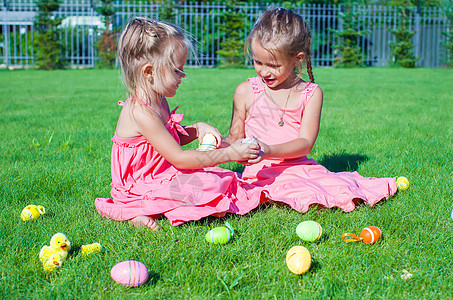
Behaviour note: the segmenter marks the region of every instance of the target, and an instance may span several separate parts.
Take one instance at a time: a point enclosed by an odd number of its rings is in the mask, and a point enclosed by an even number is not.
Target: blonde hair
[[[251,44],[253,40],[259,41],[262,47],[272,53],[278,51],[291,58],[295,58],[298,53],[303,52],[305,56],[304,60],[306,65],[308,75],[311,82],[314,82],[311,61],[311,36],[309,28],[301,16],[288,9],[280,8],[276,8],[265,11],[261,17],[256,22],[252,30],[246,39],[245,48],[247,57],[250,57],[251,49]],[[302,70],[299,66],[295,73],[302,75]]]
[[[137,17],[129,21],[122,33],[118,43],[118,57],[123,81],[130,95],[134,95],[139,87],[147,91],[150,83],[143,76],[141,69],[144,65],[150,63],[153,67],[153,74],[159,83],[164,83],[171,79],[170,76],[174,76],[174,72],[169,72],[177,68],[173,60],[173,54],[178,47],[184,47],[189,51],[192,47],[190,42],[181,29],[176,26],[169,23],[159,21],[159,22],[144,18]],[[162,90],[166,84],[162,84]]]

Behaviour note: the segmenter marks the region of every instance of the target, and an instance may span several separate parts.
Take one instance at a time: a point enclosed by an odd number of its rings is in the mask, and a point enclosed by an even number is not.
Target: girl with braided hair
[[[338,207],[347,212],[354,210],[356,203],[362,201],[371,206],[396,192],[396,178],[377,178],[363,177],[356,172],[331,172],[314,160],[306,157],[311,151],[318,135],[323,98],[322,90],[314,81],[311,63],[311,37],[309,28],[301,16],[288,9],[277,8],[267,10],[256,22],[246,41],[246,52],[251,57],[257,76],[239,84],[234,95],[232,120],[229,133],[221,146],[227,146],[239,139],[250,137],[257,139],[261,149],[260,155],[255,159],[250,159],[241,163],[246,166],[241,179],[250,185],[247,189],[250,199],[256,202],[252,206],[268,201],[275,201],[288,204],[297,211],[306,212],[312,204],[330,208]],[[309,82],[303,80],[303,72],[306,68]]]

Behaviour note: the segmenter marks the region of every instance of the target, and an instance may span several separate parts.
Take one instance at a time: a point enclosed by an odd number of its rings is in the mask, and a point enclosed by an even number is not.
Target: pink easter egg
[[[126,260],[128,261],[123,261],[113,266],[110,273],[114,281],[122,285],[130,287],[137,287],[145,283],[148,279],[149,274],[147,268],[143,263],[133,260]]]

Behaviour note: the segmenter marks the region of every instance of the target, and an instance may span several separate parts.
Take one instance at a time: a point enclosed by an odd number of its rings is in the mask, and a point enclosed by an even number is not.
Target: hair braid
[[[310,55],[307,55],[306,58],[307,72],[311,82],[313,83],[315,82],[314,79],[313,71],[312,70],[311,59]]]

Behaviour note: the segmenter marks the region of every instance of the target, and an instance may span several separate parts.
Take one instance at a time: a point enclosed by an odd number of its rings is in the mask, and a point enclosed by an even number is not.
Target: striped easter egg
[[[382,234],[381,230],[378,227],[374,226],[368,226],[361,231],[360,236],[361,237],[363,242],[368,244],[372,244],[379,240]]]
[[[213,244],[225,244],[229,242],[232,238],[234,234],[234,230],[231,225],[227,222],[225,222],[226,227],[217,227],[210,230],[205,236],[206,241]]]
[[[128,261],[123,261],[113,266],[110,273],[113,280],[118,283],[124,286],[131,287],[137,287],[145,283],[148,279],[149,274],[148,270],[144,264],[140,262],[133,260],[126,260]]]
[[[27,205],[22,211],[20,216],[23,221],[33,221],[39,218],[41,214],[44,214],[45,212],[45,208],[42,206],[38,205]]]

